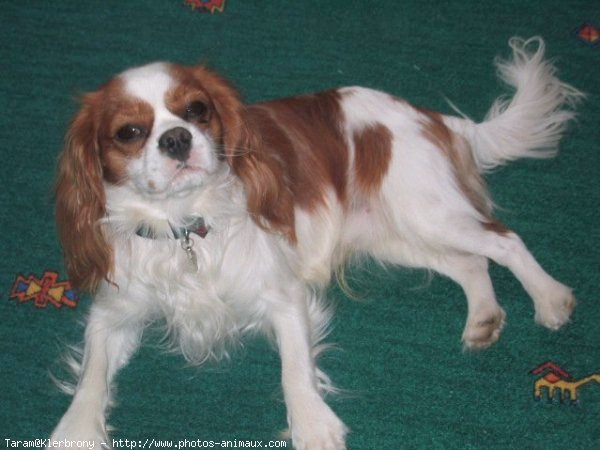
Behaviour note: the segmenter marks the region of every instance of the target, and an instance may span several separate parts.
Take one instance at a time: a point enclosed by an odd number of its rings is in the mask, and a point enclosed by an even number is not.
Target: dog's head
[[[236,154],[251,146],[244,116],[244,108],[235,89],[218,75],[202,66],[187,67],[164,63],[156,63],[123,72],[96,91],[83,96],[81,108],[74,118],[67,134],[65,147],[60,157],[56,193],[56,212],[58,228],[65,253],[67,267],[73,284],[85,290],[94,291],[101,279],[106,278],[111,269],[112,255],[98,224],[106,212],[105,185],[110,184],[129,189],[150,200],[167,198],[200,188],[225,163],[235,164]]]
[[[157,63],[125,71],[96,91],[84,96],[81,109],[73,121],[67,137],[67,145],[62,157],[63,164],[69,159],[87,160],[82,171],[97,183],[104,182],[128,186],[148,198],[164,198],[201,185],[207,176],[215,171],[227,148],[236,148],[243,128],[242,105],[235,90],[219,76],[203,67],[185,67],[162,63]]]

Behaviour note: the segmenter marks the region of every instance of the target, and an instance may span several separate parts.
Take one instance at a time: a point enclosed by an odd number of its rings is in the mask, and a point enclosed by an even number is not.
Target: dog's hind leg
[[[536,322],[550,329],[557,330],[568,321],[576,303],[571,289],[549,276],[532,255],[517,234],[502,227],[489,226],[479,223],[473,223],[469,226],[458,229],[451,227],[436,237],[436,245],[441,245],[456,251],[488,258],[508,268],[521,283],[533,301],[535,309],[535,318]]]
[[[487,348],[498,340],[505,321],[505,312],[497,303],[491,279],[489,275],[487,258],[475,255],[459,254],[445,255],[439,258],[430,265],[431,268],[457,282],[463,289],[467,299],[468,307],[468,315],[462,338],[465,350],[477,350]]]
[[[431,269],[450,278],[462,287],[467,299],[468,313],[466,324],[462,336],[464,348],[470,350],[475,350],[487,348],[498,340],[504,323],[505,313],[497,302],[492,283],[488,271],[488,261],[485,257],[463,253],[450,252],[446,253],[429,253],[425,251],[407,247],[404,243],[398,241],[394,243],[387,242],[374,256],[382,261],[405,266]]]
[[[481,230],[477,233],[467,234],[461,243],[465,249],[485,256],[506,267],[516,276],[532,299],[535,307],[535,321],[550,329],[557,330],[568,321],[576,302],[571,289],[551,277],[539,264],[516,233],[506,230],[496,231]]]

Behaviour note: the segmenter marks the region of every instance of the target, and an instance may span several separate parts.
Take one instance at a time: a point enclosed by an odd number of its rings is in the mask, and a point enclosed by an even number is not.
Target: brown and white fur
[[[56,196],[57,222],[71,280],[81,289],[95,294],[85,333],[85,347],[72,403],[53,433],[52,439],[107,441],[106,415],[113,377],[137,349],[144,328],[154,321],[164,320],[173,344],[193,364],[222,357],[245,333],[264,333],[276,342],[281,356],[283,389],[292,441],[296,449],[344,449],[347,428],[321,397],[332,385],[314,363],[330,320],[330,310],[321,297],[333,274],[355,255],[366,255],[384,263],[431,269],[453,279],[465,290],[469,314],[462,337],[465,348],[482,349],[497,341],[506,315],[496,300],[488,270],[488,259],[510,268],[533,300],[538,324],[556,330],[568,321],[575,303],[571,290],[545,273],[516,234],[496,221],[481,173],[520,157],[545,157],[553,155],[572,112],[567,109],[582,94],[556,78],[554,66],[543,59],[544,43],[539,37],[527,41],[511,39],[512,59],[498,62],[501,78],[516,89],[512,99],[496,101],[482,124],[421,109],[389,94],[358,86],[246,105],[230,85],[208,68],[157,63],[125,71],[94,92],[84,96],[81,109],[72,122],[60,160]],[[210,230],[204,239],[192,234],[196,267],[171,232],[191,216],[201,216]],[[137,236],[140,225],[152,230],[153,238]]]

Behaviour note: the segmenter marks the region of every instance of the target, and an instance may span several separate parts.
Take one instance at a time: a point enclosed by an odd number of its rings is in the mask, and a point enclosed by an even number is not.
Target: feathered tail
[[[469,120],[447,117],[447,126],[466,137],[472,146],[474,158],[480,171],[484,172],[498,166],[519,158],[546,158],[554,156],[557,152],[559,141],[569,121],[576,115],[571,108],[585,95],[573,87],[559,80],[556,76],[556,69],[550,61],[544,59],[545,44],[541,37],[534,37],[527,40],[515,37],[510,39],[509,44],[513,52],[512,58],[508,60],[496,60],[499,76],[506,83],[516,89],[512,98],[498,98],[492,106],[483,122],[477,124]]]

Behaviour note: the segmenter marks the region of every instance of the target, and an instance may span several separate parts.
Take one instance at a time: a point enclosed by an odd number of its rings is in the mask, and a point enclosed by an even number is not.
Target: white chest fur
[[[123,197],[117,189],[109,190],[110,207],[105,225],[114,251],[114,284],[104,282],[95,300],[99,303],[110,302],[110,310],[117,308],[126,320],[137,320],[145,323],[164,320],[171,343],[193,363],[199,363],[208,358],[218,358],[227,352],[227,348],[246,331],[268,331],[267,315],[272,306],[271,298],[287,298],[279,293],[273,296],[273,290],[281,290],[282,280],[288,279],[291,283],[284,283],[285,289],[294,289],[298,282],[289,252],[289,247],[280,237],[266,233],[256,225],[241,206],[245,200],[235,185],[225,179],[218,190],[207,192],[207,197],[185,198],[165,204],[150,203],[141,198]],[[205,217],[210,230],[204,239],[192,233],[193,252],[197,261],[197,271],[191,263],[181,240],[164,237],[154,239],[135,236],[135,229],[140,222],[156,226],[167,219],[192,214]]]

